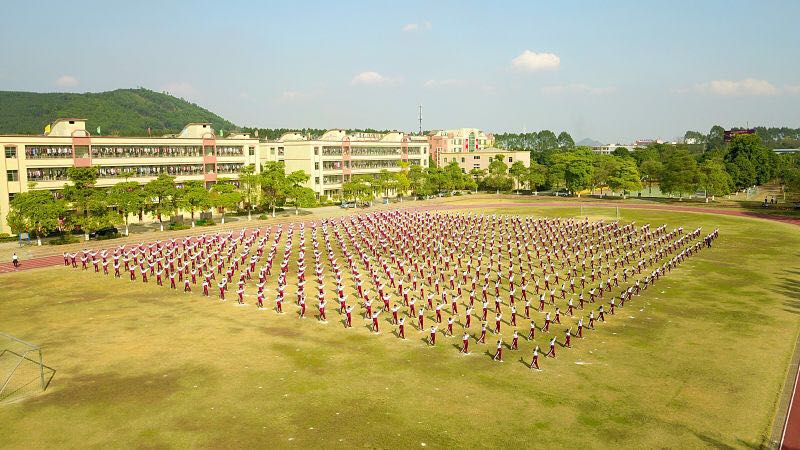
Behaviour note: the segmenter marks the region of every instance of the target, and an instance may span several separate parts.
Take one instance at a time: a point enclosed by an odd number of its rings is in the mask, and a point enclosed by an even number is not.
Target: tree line
[[[800,154],[777,155],[755,135],[738,135],[731,141],[706,149],[702,146],[683,144],[655,144],[633,151],[620,147],[609,154],[599,154],[584,146],[571,146],[565,138],[562,147],[531,151],[531,161],[528,167],[520,160],[508,166],[502,155],[495,155],[486,170],[473,169],[466,173],[456,162],[438,168],[432,159],[429,168],[401,162],[400,171],[383,170],[373,175],[355,175],[342,181],[341,200],[368,202],[381,197],[412,195],[417,198],[457,191],[508,192],[514,190],[545,191],[561,191],[569,195],[599,192],[602,196],[608,191],[625,194],[645,188],[659,187],[661,192],[681,197],[699,192],[708,197],[725,195],[737,190],[778,180],[789,192],[800,193]],[[97,168],[69,168],[68,173],[69,182],[55,195],[48,191],[29,190],[13,197],[7,221],[15,232],[31,232],[40,237],[54,231],[80,229],[88,233],[122,222],[127,227],[131,216],[153,215],[163,225],[163,219],[183,211],[188,212],[193,220],[196,213],[215,209],[224,216],[227,211],[270,211],[274,216],[276,208],[291,205],[296,208],[313,206],[319,201],[325,203],[333,199],[318,198],[313,190],[305,186],[310,177],[303,170],[286,173],[283,162],[266,162],[258,174],[252,164],[243,168],[237,180],[220,179],[209,188],[201,181],[176,182],[174,177],[163,174],[143,185],[128,180],[133,174],[123,174],[124,181],[107,188],[96,187]]]
[[[304,185],[310,177],[303,170],[286,173],[283,163],[270,162],[263,164],[261,173],[256,173],[253,165],[244,167],[236,180],[220,178],[208,188],[203,181],[194,180],[177,183],[175,177],[163,173],[146,184],[128,180],[134,173],[125,173],[120,176],[125,180],[108,187],[97,187],[98,171],[95,167],[67,169],[68,181],[60,192],[33,189],[36,183],[31,183],[30,190],[17,194],[11,201],[7,221],[13,232],[28,232],[40,238],[57,231],[81,230],[87,234],[123,223],[127,233],[131,217],[136,216],[142,221],[144,214],[150,214],[159,221],[162,231],[165,218],[173,217],[181,212],[188,212],[193,222],[196,214],[216,209],[222,216],[223,224],[226,212],[242,210],[250,213],[257,209],[271,211],[274,216],[277,207],[292,205],[296,208],[312,206],[316,203],[315,192]]]

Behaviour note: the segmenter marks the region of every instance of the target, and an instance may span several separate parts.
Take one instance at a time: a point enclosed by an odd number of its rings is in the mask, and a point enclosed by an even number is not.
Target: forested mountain
[[[195,104],[170,95],[141,88],[137,89],[120,89],[112,91],[96,93],[42,93],[7,91],[0,91],[0,134],[43,134],[44,126],[58,118],[87,118],[87,130],[95,135],[99,126],[103,135],[136,136],[146,136],[150,127],[153,136],[179,132],[189,122],[210,122],[216,130],[230,131],[238,128],[234,124],[211,112]]]

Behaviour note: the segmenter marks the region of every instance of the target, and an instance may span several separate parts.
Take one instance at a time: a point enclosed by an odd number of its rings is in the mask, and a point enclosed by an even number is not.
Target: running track
[[[735,210],[724,210],[709,208],[700,208],[676,205],[659,206],[639,204],[629,204],[621,206],[615,203],[593,203],[555,202],[537,202],[535,203],[491,203],[463,205],[455,204],[429,205],[411,206],[404,209],[418,209],[422,210],[441,209],[501,208],[520,207],[577,207],[584,206],[588,208],[599,207],[620,207],[624,209],[663,210],[665,211],[714,214],[764,219],[800,226],[800,218],[781,216],[759,213],[753,213]],[[800,370],[796,374],[787,415],[781,434],[780,449],[800,449],[800,388]],[[56,254],[23,261],[19,269],[15,269],[10,262],[0,263],[0,274],[10,272],[55,266],[63,264],[63,258],[61,254]]]

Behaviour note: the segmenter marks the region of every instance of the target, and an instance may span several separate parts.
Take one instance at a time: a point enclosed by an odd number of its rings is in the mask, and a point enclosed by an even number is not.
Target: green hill
[[[0,91],[0,134],[42,134],[45,125],[58,118],[87,118],[87,129],[94,134],[99,125],[102,135],[139,136],[147,135],[147,128],[151,128],[153,136],[179,132],[189,122],[210,122],[216,130],[230,131],[238,128],[234,124],[195,104],[173,96],[141,88],[139,89],[122,89],[98,93],[42,93],[7,91]]]

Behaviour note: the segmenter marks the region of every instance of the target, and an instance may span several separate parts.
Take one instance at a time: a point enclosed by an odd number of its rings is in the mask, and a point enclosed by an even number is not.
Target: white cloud
[[[425,31],[432,29],[432,25],[430,21],[426,21],[422,23],[410,23],[403,26],[401,30],[404,32],[408,32]]]
[[[578,83],[576,84],[566,84],[547,86],[541,88],[541,93],[555,95],[564,94],[579,94],[583,93],[587,94],[598,95],[607,94],[615,91],[615,87],[594,87],[584,84]]]
[[[286,91],[281,94],[280,99],[281,102],[289,102],[300,101],[308,99],[312,97],[312,93],[297,91]]]
[[[364,85],[379,86],[394,85],[399,83],[403,80],[399,77],[386,77],[377,72],[371,71],[368,71],[357,74],[350,82],[351,85]]]
[[[422,85],[427,88],[446,87],[458,87],[465,86],[469,83],[465,80],[457,79],[444,79],[442,80],[430,79]]]
[[[672,89],[671,92],[682,94],[693,92],[733,97],[744,96],[762,96],[777,95],[781,90],[768,81],[750,78],[741,80],[715,80],[705,83],[697,84],[691,87],[684,87]],[[786,92],[793,93],[791,85],[785,88]]]
[[[78,85],[79,81],[74,77],[70,75],[63,75],[56,79],[55,84],[59,87],[67,88],[70,87],[74,87]]]
[[[529,50],[525,50],[518,56],[511,61],[511,65],[512,69],[525,72],[532,72],[546,70],[552,70],[557,69],[560,65],[560,57],[556,54],[544,52],[540,53],[533,52]]]
[[[790,94],[796,95],[800,95],[800,85],[785,85],[784,87],[784,91]]]
[[[185,97],[187,98],[193,96],[197,92],[195,88],[190,84],[186,82],[171,82],[161,87],[161,90],[166,92],[173,96],[180,97]]]

